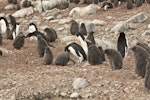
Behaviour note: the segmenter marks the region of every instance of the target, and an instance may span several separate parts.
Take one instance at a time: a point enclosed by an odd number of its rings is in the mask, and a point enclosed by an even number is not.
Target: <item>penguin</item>
[[[49,46],[54,47],[53,45],[49,44],[49,42],[46,36],[42,33],[38,31],[34,31],[33,33],[29,33],[24,37],[26,38],[35,36],[37,39],[38,34],[39,35],[46,41]]]
[[[106,61],[105,60],[105,54],[103,49],[100,45],[98,48],[101,55],[102,62]]]
[[[31,33],[35,31],[38,31],[38,29],[35,23],[30,23],[28,26],[29,33]]]
[[[6,31],[6,39],[14,40],[13,39],[13,37],[12,30],[10,30],[9,26]]]
[[[53,59],[53,55],[49,47],[45,47],[43,58],[43,61],[45,65],[48,65],[52,63]]]
[[[114,49],[105,49],[104,53],[105,52],[107,59],[108,57],[110,68],[111,66],[112,70],[117,70],[122,68],[123,63],[123,59],[119,51],[118,51]]]
[[[79,61],[79,63],[80,63],[87,60],[87,57],[82,47],[78,44],[74,42],[69,44],[65,47],[65,52],[69,52],[76,57]]]
[[[70,60],[74,63],[75,63],[70,57],[70,52],[63,52],[59,54],[58,54],[55,61],[55,65],[66,66]]]
[[[127,0],[127,1],[126,5],[127,9],[132,9],[133,8],[132,1],[133,0]]]
[[[79,30],[79,32],[83,34],[83,35],[87,35],[87,32],[86,27],[84,23],[81,23]]]
[[[146,2],[150,4],[150,0],[146,0]]]
[[[2,51],[0,49],[0,56],[2,56]]]
[[[45,49],[45,47],[48,47],[48,43],[47,42],[41,35],[37,35],[37,40],[38,38],[37,45],[37,50],[39,57],[43,57]]]
[[[150,90],[150,59],[147,59],[146,71],[145,76],[144,84],[145,88],[148,88],[146,89]]]
[[[89,64],[92,65],[97,65],[102,64],[102,58],[101,54],[99,50],[95,45],[96,44],[91,44],[88,49],[88,58],[87,56]]]
[[[150,54],[150,47],[148,46],[149,45],[143,42],[137,42],[136,45],[138,45],[142,47]]]
[[[70,32],[73,36],[74,35],[79,31],[79,25],[75,20],[71,20]]]
[[[56,31],[52,28],[46,28],[45,27],[44,32],[46,32],[46,37],[49,42],[53,42],[57,39],[57,35]]]
[[[94,0],[94,4],[98,4],[99,2],[99,0]]]
[[[128,42],[124,32],[120,32],[117,42],[117,49],[121,54],[123,58],[126,58],[128,53]]]
[[[79,4],[80,2],[80,0],[74,0],[75,5],[76,4]]]
[[[110,0],[112,4],[113,2],[114,4],[114,0]]]
[[[13,47],[18,50],[22,48],[20,47],[23,47],[25,42],[25,37],[21,31],[16,37],[13,42]]]
[[[17,0],[8,0],[8,4],[9,3],[17,4],[18,3]]]
[[[146,71],[147,60],[150,56],[150,54],[142,47],[138,45],[136,45],[132,47],[131,50],[133,53],[135,61],[135,73],[143,78],[144,78]]]
[[[17,22],[16,21],[15,17],[11,15],[9,15],[9,19],[12,26],[16,25]]]
[[[9,24],[6,18],[2,17],[0,17],[0,23],[2,34],[6,33],[6,31],[9,26]]]
[[[23,7],[28,7],[32,6],[31,1],[27,0],[24,0],[22,6]]]
[[[2,45],[2,34],[0,32],[0,45]]]
[[[95,44],[95,40],[93,34],[95,33],[92,31],[88,34],[87,39],[89,40],[94,44]]]
[[[142,0],[137,0],[136,3],[136,7],[138,7],[142,6],[143,2]]]
[[[15,26],[14,24],[12,28],[13,39],[15,39],[18,34],[19,34],[20,24],[21,23],[16,22]]]
[[[107,8],[113,8],[113,4],[110,2],[106,1],[105,0],[102,4],[100,9],[105,10],[107,10]]]
[[[76,35],[80,42],[81,46],[83,49],[86,55],[87,55],[88,51],[88,47],[87,43],[83,34],[79,32],[77,32]]]
[[[119,0],[114,0],[114,6],[117,7],[119,3]]]
[[[74,0],[70,0],[70,3],[74,3]]]

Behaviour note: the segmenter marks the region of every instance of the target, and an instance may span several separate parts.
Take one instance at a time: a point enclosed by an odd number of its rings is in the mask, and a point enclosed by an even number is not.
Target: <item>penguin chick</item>
[[[83,34],[83,35],[87,35],[87,31],[84,23],[81,23],[79,30],[79,32]]]
[[[74,0],[75,5],[76,4],[79,4],[80,2],[80,0]]]
[[[102,4],[100,9],[107,10],[107,8],[113,8],[113,7],[112,3],[106,1],[105,0]]]
[[[119,3],[119,0],[114,0],[114,6],[117,7]]]
[[[93,36],[94,32],[92,31],[88,34],[87,39],[90,40],[94,45],[95,43],[94,34]]]
[[[43,57],[45,49],[45,47],[48,47],[47,41],[44,39],[43,38],[41,35],[37,35],[37,40],[38,38],[37,45],[37,50],[39,57]]]
[[[70,53],[68,52],[65,52],[58,54],[56,60],[55,61],[55,65],[57,65],[66,66],[70,59]]]
[[[24,0],[22,6],[24,7],[28,7],[32,6],[31,1],[27,0]]]
[[[105,54],[103,49],[100,45],[98,48],[100,52],[102,61],[104,62],[105,60]]]
[[[150,54],[150,48],[146,43],[142,42],[137,42],[136,45],[138,45],[142,47]]]
[[[137,0],[136,3],[136,7],[138,7],[142,6],[143,2],[142,0]]]
[[[146,89],[147,88],[149,91],[150,89],[150,60],[148,58],[146,68],[145,79],[144,84]]]
[[[120,34],[117,41],[117,49],[121,54],[123,58],[126,58],[128,51],[128,43],[124,32],[120,32]]]
[[[109,61],[110,67],[114,70],[121,69],[122,68],[123,60],[121,55],[120,52],[114,49],[105,49],[105,51],[104,51]]]
[[[147,61],[146,60],[148,59],[149,55],[149,53],[142,47],[138,45],[136,45],[131,48],[131,49],[134,55],[135,61],[135,73],[143,78],[144,78],[146,70]]]
[[[79,31],[79,27],[78,23],[74,20],[71,20],[70,32],[73,36],[74,35]]]
[[[132,1],[133,0],[127,0],[127,1],[126,5],[127,9],[132,9],[133,8]]]
[[[13,42],[13,46],[14,48],[20,50],[18,49],[22,49],[20,48],[24,46],[25,39],[24,41],[25,37],[22,32],[20,33],[16,36],[16,37]]]
[[[57,39],[57,35],[55,30],[52,28],[46,28],[45,27],[44,32],[46,32],[46,37],[49,42],[53,42]]]
[[[9,15],[9,19],[12,26],[16,25],[17,22],[16,21],[15,17],[11,15]]]
[[[51,50],[50,51],[49,47],[45,47],[45,49],[43,59],[44,64],[47,65],[51,64],[53,60],[53,56]]]
[[[94,0],[94,4],[98,4],[99,2],[99,0]]]
[[[14,40],[13,39],[13,37],[12,30],[10,30],[9,26],[6,31],[6,39]]]
[[[88,61],[90,65],[97,65],[102,64],[102,58],[101,54],[99,50],[95,45],[96,44],[93,44],[89,46],[88,51]]]
[[[87,57],[82,47],[78,44],[74,42],[69,44],[65,47],[65,52],[69,52],[76,57],[79,61],[80,64],[81,62],[87,60]]]

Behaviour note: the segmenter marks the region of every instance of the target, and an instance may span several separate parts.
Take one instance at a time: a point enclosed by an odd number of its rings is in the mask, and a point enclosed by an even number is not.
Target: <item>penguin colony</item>
[[[70,43],[64,47],[64,52],[58,54],[56,58],[54,63],[55,65],[66,66],[70,60],[74,62],[75,61],[71,60],[70,54],[71,54],[77,59],[79,63],[81,63],[87,60],[89,64],[93,66],[95,65],[99,65],[108,60],[110,66],[112,70],[118,70],[122,68],[123,64],[123,59],[125,59],[128,53],[127,51],[128,49],[128,45],[126,36],[124,32],[120,32],[117,42],[117,46],[116,50],[114,49],[107,49],[103,50],[103,48],[99,46],[97,48],[94,37],[94,32],[92,31],[88,33],[87,32],[85,25],[85,23],[81,23],[80,25],[74,20],[72,20],[71,23],[70,29],[70,33],[71,35],[75,35],[80,42],[80,44],[79,44],[75,42]],[[57,38],[57,34],[55,30],[54,29],[50,27],[43,30],[46,34],[46,35],[38,30],[38,29],[35,23],[30,23],[28,29],[29,27],[29,33],[25,36],[19,29],[20,25],[12,15],[9,15],[10,23],[12,27],[12,29],[11,29],[7,20],[5,17],[0,17],[0,25],[1,29],[0,36],[0,45],[3,45],[3,34],[5,34],[5,38],[13,41],[13,44],[12,44],[15,49],[20,50],[24,45],[26,37],[27,38],[35,36],[37,39],[37,54],[38,56],[43,58],[43,64],[47,65],[52,64],[53,64],[53,53],[50,48],[49,46],[54,47],[54,46],[48,43],[53,42],[55,42]],[[131,50],[133,53],[135,61],[135,73],[143,78],[145,78],[144,84],[147,89],[150,89],[150,48],[147,44],[142,42],[138,42],[136,45],[131,48]],[[93,3],[97,4],[99,2],[103,2],[101,7],[105,10],[108,8],[113,8],[113,6],[118,7],[120,2],[125,2],[125,0],[111,0],[111,2],[109,2],[102,0],[84,0],[83,3],[85,4],[89,4]],[[132,4],[135,3],[137,7],[139,7],[146,1],[144,0],[136,0],[136,2],[133,0],[126,0],[127,5],[127,9],[133,9]],[[26,7],[31,6],[31,3],[27,0],[23,1],[23,7]],[[70,0],[71,3],[75,3],[76,4],[80,3],[80,0]],[[17,4],[17,0],[8,0],[8,3],[12,3]],[[0,56],[2,56],[2,52],[0,49]],[[147,3],[150,3],[150,0],[146,0]],[[105,60],[105,56],[106,54],[106,58]],[[87,38],[84,37],[87,36]],[[113,2],[114,4],[112,5]]]

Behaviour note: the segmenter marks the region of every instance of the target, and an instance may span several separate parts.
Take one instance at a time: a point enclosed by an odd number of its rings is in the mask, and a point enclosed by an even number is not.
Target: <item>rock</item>
[[[53,16],[57,16],[60,12],[60,10],[56,8],[55,8],[51,10],[47,10],[45,14],[45,17]]]
[[[62,92],[61,91],[60,96],[65,97],[67,97],[67,93],[66,92]]]
[[[87,32],[88,33],[92,32],[91,31],[95,32],[95,28],[93,23],[87,23],[85,24]]]
[[[89,5],[85,7],[76,7],[72,9],[69,13],[70,18],[71,17],[84,16],[89,15],[96,14],[96,12],[99,8],[99,6],[92,4]]]
[[[111,32],[122,32],[127,29],[128,29],[128,26],[126,22],[125,21],[121,21],[117,23],[111,30]]]
[[[57,28],[57,31],[62,31],[66,28],[63,27],[59,27],[61,28]]]
[[[33,14],[34,10],[33,12],[33,7],[28,7],[30,8],[24,8],[19,10],[12,14],[12,16],[17,17],[22,17],[31,16],[29,15]]]
[[[101,20],[94,19],[92,22],[94,25],[98,26],[101,25],[99,26],[103,26],[107,23]]]
[[[61,25],[68,24],[69,24],[71,20],[69,19],[62,19],[57,23]]]
[[[49,21],[51,20],[54,20],[56,18],[53,16],[49,16],[44,18]]]
[[[116,49],[116,47],[113,43],[112,41],[107,41],[109,40],[95,38],[96,45],[97,47],[101,46],[103,49],[103,50],[112,48],[110,49]]]
[[[42,2],[42,6],[44,10],[45,11],[50,10],[54,8],[63,9],[68,8],[69,4],[67,1],[68,0],[53,0],[49,1],[47,0],[43,0]]]
[[[81,78],[77,78],[75,79],[74,80],[72,84],[74,90],[75,89],[79,89],[84,88],[90,84],[88,83],[87,79]]]
[[[79,98],[79,94],[77,92],[73,92],[70,96],[70,98],[75,99]]]
[[[150,23],[148,26],[148,29],[150,29]]]
[[[34,4],[36,11],[39,11],[40,13],[44,10],[41,9],[43,9],[41,0],[36,0],[35,4]]]
[[[126,22],[130,22],[137,23],[141,23],[147,20],[148,16],[145,14],[147,13],[141,12],[137,14],[128,19]]]
[[[150,30],[146,30],[143,34],[142,32],[142,36],[141,34],[142,37],[146,35],[150,35]]]
[[[5,15],[5,13],[0,13],[0,17],[4,17]]]
[[[4,7],[6,8],[3,9],[7,10],[11,10],[14,9],[14,5],[12,4],[10,4]]]
[[[133,23],[128,23],[128,28],[133,30],[138,28],[138,25]]]

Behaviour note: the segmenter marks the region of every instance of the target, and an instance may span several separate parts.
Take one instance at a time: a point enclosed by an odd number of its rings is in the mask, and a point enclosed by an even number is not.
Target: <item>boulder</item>
[[[81,78],[77,78],[75,79],[74,80],[72,84],[74,90],[75,89],[80,89],[84,88],[90,84],[88,83],[87,79]]]

